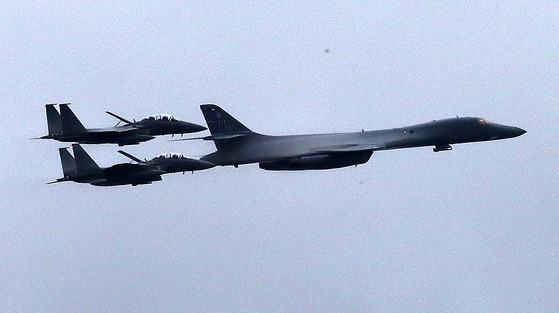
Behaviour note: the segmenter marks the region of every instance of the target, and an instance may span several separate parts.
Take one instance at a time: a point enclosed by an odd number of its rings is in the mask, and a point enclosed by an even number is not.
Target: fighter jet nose
[[[193,132],[199,132],[207,129],[207,128],[201,125],[193,123],[184,122],[184,126],[182,127],[187,131],[184,131],[189,133]]]
[[[518,127],[513,127],[514,138],[515,137],[520,136],[526,133],[526,130],[523,129]]]
[[[216,164],[207,161],[195,159],[181,159],[178,164],[175,164],[176,168],[174,168],[174,171],[186,172],[193,171],[197,171],[204,170],[212,168],[216,166]]]
[[[196,132],[203,131],[207,129],[208,128],[201,125],[196,125]]]
[[[216,164],[206,161],[200,160],[199,160],[197,161],[201,163],[200,164],[203,170],[204,169],[208,169],[212,168],[216,166]]]

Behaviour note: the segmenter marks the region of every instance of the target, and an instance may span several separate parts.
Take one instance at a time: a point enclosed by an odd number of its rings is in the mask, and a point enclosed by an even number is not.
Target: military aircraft
[[[452,150],[451,144],[485,141],[517,137],[527,132],[520,128],[492,123],[482,118],[472,117],[464,117],[439,120],[421,124],[391,129],[345,133],[280,136],[270,136],[253,132],[218,106],[211,104],[200,105],[211,135],[197,139],[213,140],[218,151],[201,157],[201,159],[220,166],[232,165],[236,167],[241,164],[258,163],[261,169],[270,170],[317,170],[338,168],[366,163],[374,151],[429,146],[434,146],[433,152]]]
[[[142,160],[122,150],[117,151],[139,164],[147,165],[164,171],[164,173],[191,172],[212,168],[216,166],[215,164],[205,161],[189,158],[181,154],[177,153],[170,153],[162,154],[150,160]]]
[[[72,181],[80,183],[87,183],[98,186],[107,186],[126,185],[130,184],[134,186],[142,184],[150,184],[154,181],[161,181],[161,175],[169,173],[202,170],[216,166],[210,162],[190,159],[175,153],[162,155],[149,161],[142,161],[123,151],[118,151],[121,153],[139,163],[138,164],[126,163],[117,164],[107,168],[101,168],[95,162],[79,144],[73,144],[72,148],[74,155],[73,157],[66,148],[59,148],[64,177],[48,183],[49,184],[67,181]]]
[[[120,146],[129,145],[135,145],[153,139],[158,135],[179,134],[197,132],[207,129],[206,127],[192,123],[181,121],[167,114],[160,114],[147,117],[139,121],[130,121],[108,111],[105,112],[125,123],[119,127],[118,123],[115,127],[89,129],[85,128],[69,107],[67,102],[66,104],[60,104],[60,114],[56,109],[54,104],[46,104],[46,111],[49,135],[39,137],[42,139],[53,139],[64,142],[77,142],[87,144],[115,143]]]
[[[68,181],[72,181],[80,183],[88,183],[97,186],[111,186],[132,184],[134,186],[141,184],[149,184],[155,181],[161,181],[161,174],[166,173],[163,170],[143,164],[120,163],[106,168],[99,167],[95,162],[79,144],[73,144],[72,148],[74,155],[73,157],[66,148],[60,148],[59,150],[63,171],[64,177],[48,183],[48,184]]]

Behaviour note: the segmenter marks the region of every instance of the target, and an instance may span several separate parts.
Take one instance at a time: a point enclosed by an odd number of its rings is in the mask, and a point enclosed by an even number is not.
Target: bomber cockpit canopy
[[[481,124],[491,124],[491,122],[487,120],[482,118],[478,118],[478,123]]]
[[[157,159],[187,159],[187,157],[181,154],[177,153],[165,153],[167,154],[162,154],[154,158]]]
[[[141,120],[150,120],[173,121],[178,121],[178,119],[177,119],[172,116],[168,114],[156,114],[144,118]]]

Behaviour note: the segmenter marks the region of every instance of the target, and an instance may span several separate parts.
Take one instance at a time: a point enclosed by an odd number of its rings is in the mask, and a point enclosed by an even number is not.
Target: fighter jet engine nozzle
[[[318,170],[339,168],[366,163],[370,158],[373,152],[371,151],[359,151],[355,152],[350,152],[338,153],[324,154],[286,159],[286,160],[270,161],[258,163],[260,168],[266,170]]]

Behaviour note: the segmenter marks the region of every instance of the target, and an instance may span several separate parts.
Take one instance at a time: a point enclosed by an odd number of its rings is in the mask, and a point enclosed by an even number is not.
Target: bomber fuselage
[[[227,145],[215,152],[200,158],[218,165],[236,165],[286,159],[310,154],[314,152],[318,154],[323,150],[350,149],[354,146],[370,146],[372,151],[418,147],[427,146],[444,147],[451,144],[484,141],[517,137],[526,132],[520,128],[492,123],[480,118],[465,117],[439,120],[421,124],[391,129],[345,133],[283,136],[273,136],[251,133],[232,139],[228,139]]]

